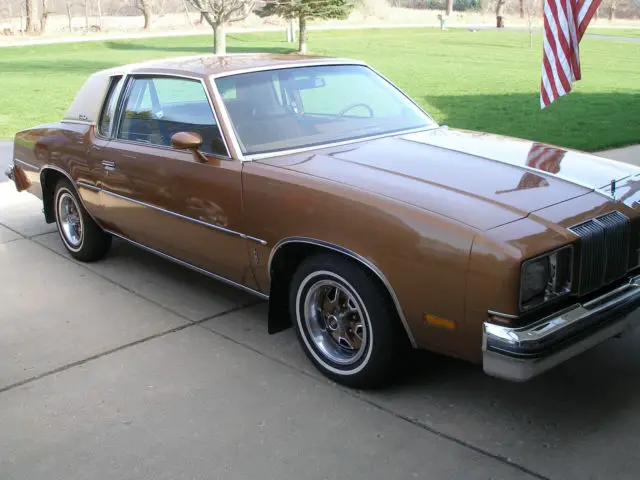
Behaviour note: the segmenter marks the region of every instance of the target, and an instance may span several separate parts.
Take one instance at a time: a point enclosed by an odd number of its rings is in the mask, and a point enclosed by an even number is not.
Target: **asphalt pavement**
[[[12,182],[0,183],[0,476],[3,480],[72,479],[382,479],[637,479],[640,474],[640,384],[640,332],[605,344],[526,384],[514,384],[486,377],[478,366],[427,353],[415,354],[411,370],[393,386],[378,392],[360,392],[336,386],[317,373],[301,352],[291,330],[271,336],[266,333],[266,303],[119,241],[104,261],[81,265],[66,254],[52,226],[44,223],[39,202],[29,195],[16,193]]]

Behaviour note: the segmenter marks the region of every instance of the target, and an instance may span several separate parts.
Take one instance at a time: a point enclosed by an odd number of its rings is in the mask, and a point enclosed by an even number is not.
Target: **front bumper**
[[[483,369],[488,375],[512,381],[525,381],[550,369],[613,337],[622,336],[640,325],[640,275],[630,279],[627,283],[583,304],[578,304],[525,327],[512,328],[485,322],[483,333]]]

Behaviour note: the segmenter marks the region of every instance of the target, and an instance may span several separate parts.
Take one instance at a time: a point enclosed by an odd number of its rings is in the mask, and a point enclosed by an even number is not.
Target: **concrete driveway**
[[[107,258],[96,264],[78,264],[66,254],[52,226],[44,223],[39,202],[28,194],[16,194],[12,182],[1,182],[0,197],[0,479],[73,479],[390,479],[637,479],[640,472],[640,351],[640,333],[603,345],[528,384],[512,384],[486,377],[478,367],[426,353],[415,355],[413,370],[396,385],[383,391],[365,393],[340,388],[318,375],[300,351],[291,330],[271,337],[266,332],[265,303],[118,241]]]

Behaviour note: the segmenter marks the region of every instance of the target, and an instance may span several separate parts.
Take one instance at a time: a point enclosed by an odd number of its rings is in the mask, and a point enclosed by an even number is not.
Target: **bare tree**
[[[48,8],[48,0],[42,0],[41,5],[40,28],[40,32],[43,33],[45,32],[48,18],[49,14],[51,13]]]
[[[74,5],[74,3],[68,0],[66,0],[65,3],[67,13],[68,21],[68,26],[70,33],[72,30],[72,24],[73,16],[72,9]]]
[[[101,30],[102,28],[102,0],[95,0],[97,12],[98,22],[98,26]]]
[[[84,0],[85,21],[85,29],[88,33],[90,26],[89,18],[90,14],[90,5],[89,0]]]
[[[533,29],[536,18],[536,14],[540,9],[540,4],[542,4],[542,8],[544,8],[544,0],[521,0],[521,4],[523,4],[527,17],[527,21],[529,36],[529,44],[531,49],[532,47]]]
[[[446,15],[449,16],[452,14],[453,10],[453,5],[454,1],[452,0],[447,0],[446,3]]]
[[[36,24],[36,14],[37,14],[35,5],[34,0],[25,0],[26,16],[26,25],[25,29],[27,33],[35,33],[37,29]]]
[[[19,30],[21,35],[24,35],[24,31],[23,27],[24,21],[24,6],[21,1],[19,10],[20,22],[20,26]]]
[[[608,20],[610,21],[614,21],[615,19],[615,14],[617,6],[618,0],[610,0],[609,3],[609,7]]]
[[[136,6],[142,13],[144,17],[144,30],[146,31],[150,30],[152,18],[152,7],[151,0],[136,0]]]
[[[503,10],[506,3],[506,0],[497,0],[496,7],[496,24],[497,28],[504,28],[504,25]]]
[[[192,19],[191,18],[188,5],[186,0],[182,0],[182,2],[184,10],[187,20],[191,27],[194,27],[194,23]]]
[[[226,53],[226,48],[225,27],[230,23],[244,20],[252,10],[255,5],[255,0],[189,0],[192,5],[201,12],[202,16],[213,29],[214,33],[214,50],[215,54],[222,55]]]
[[[525,18],[526,8],[525,4],[526,0],[519,0],[520,12],[520,18]]]

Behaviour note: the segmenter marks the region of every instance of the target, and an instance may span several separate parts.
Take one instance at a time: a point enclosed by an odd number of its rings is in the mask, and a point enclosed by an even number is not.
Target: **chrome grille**
[[[622,213],[614,211],[570,228],[573,233],[580,237],[580,243],[579,294],[585,294],[593,291],[604,285],[624,276],[627,270],[631,227],[629,219]]]

